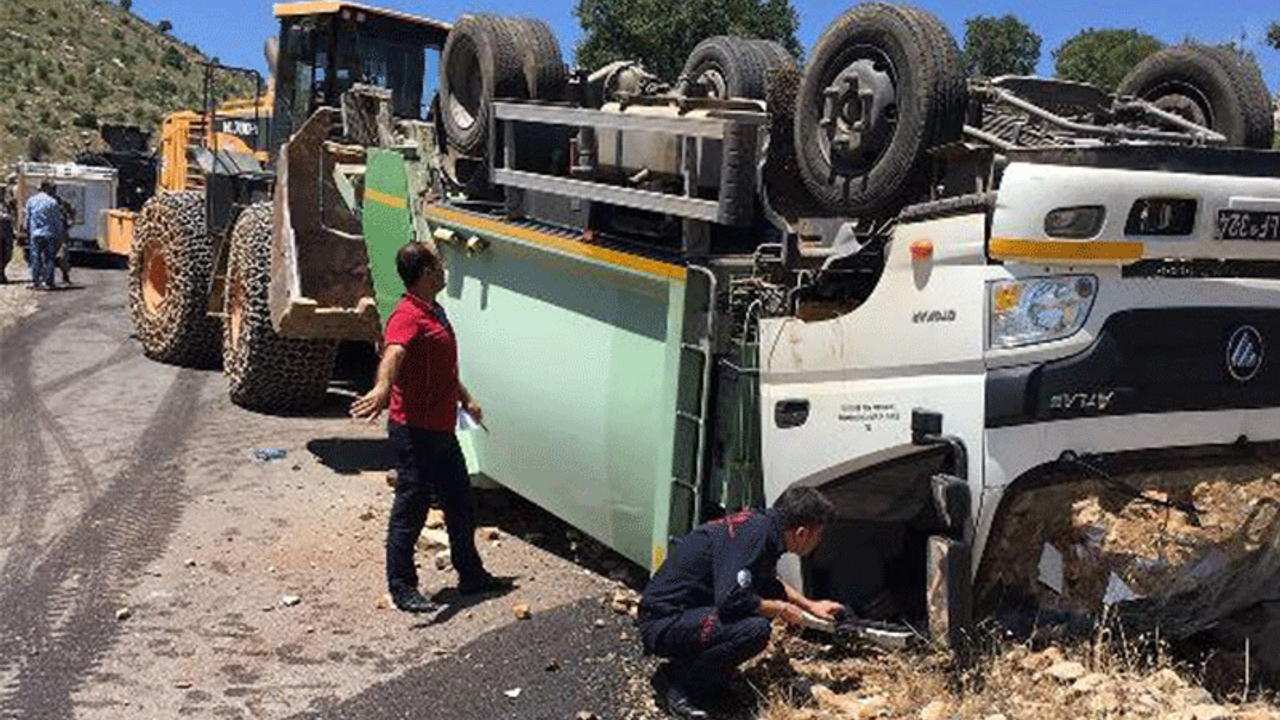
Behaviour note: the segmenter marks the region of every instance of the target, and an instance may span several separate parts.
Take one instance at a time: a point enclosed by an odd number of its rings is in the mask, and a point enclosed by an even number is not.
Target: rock
[[[849,718],[855,720],[864,720],[880,717],[888,713],[889,705],[887,698],[878,695],[862,698],[852,694],[837,694],[824,685],[813,685],[812,694],[817,701],[820,709],[836,714],[842,718]]]
[[[1007,717],[1002,713],[998,713],[986,716],[985,716],[984,720],[1007,720]]]
[[[191,558],[187,558],[184,563],[186,567],[195,567],[197,563],[195,559]]]
[[[398,480],[398,472],[393,468],[392,470],[388,470],[385,476],[385,481],[388,486],[392,488],[396,487]]]
[[[934,700],[920,710],[919,716],[919,720],[944,720],[952,714],[951,704],[943,700]]]
[[[1018,665],[1023,669],[1032,672],[1040,672],[1064,660],[1061,651],[1056,647],[1051,647],[1043,651],[1031,654],[1019,660]]]
[[[599,720],[599,718],[594,712],[583,710],[577,713],[574,720]]]
[[[594,621],[594,625],[599,628],[602,628],[606,626],[606,622],[602,619],[597,619]]]
[[[127,620],[132,616],[132,612],[130,608],[124,607],[117,610],[115,614],[115,618],[119,621]]]
[[[373,520],[375,517],[375,513],[371,510],[367,510],[359,515],[358,519],[365,522]]]
[[[1186,682],[1173,670],[1169,668],[1163,668],[1148,679],[1147,684],[1151,687],[1163,693],[1171,693],[1175,691],[1186,687]]]
[[[445,527],[445,519],[443,511],[435,508],[429,510],[426,522],[426,527],[429,529],[439,529]]]
[[[440,551],[434,557],[434,561],[435,567],[439,570],[447,570],[450,566],[450,556],[448,551]]]
[[[495,527],[483,527],[479,529],[481,537],[485,540],[490,541],[499,540],[501,536],[501,532]]]
[[[1044,671],[1047,675],[1063,683],[1071,683],[1085,676],[1087,671],[1079,662],[1071,661],[1058,662]]]
[[[529,605],[526,603],[521,602],[513,605],[512,609],[514,617],[519,620],[527,620],[531,618],[531,611]]]
[[[1210,693],[1200,687],[1187,687],[1178,690],[1172,693],[1175,705],[1179,705],[1187,707],[1212,704],[1213,699]]]
[[[510,698],[517,698],[521,693],[521,688],[518,687],[513,689],[505,690],[503,694]]]
[[[419,540],[418,545],[429,549],[446,549],[450,548],[450,542],[447,532],[440,530],[425,530]]]
[[[1113,716],[1120,712],[1121,706],[1121,702],[1119,697],[1116,692],[1110,689],[1104,689],[1089,699],[1089,706],[1094,716]]]
[[[544,667],[545,670],[549,672],[554,672],[558,670],[560,666],[558,660],[555,658],[550,658]]]
[[[1224,707],[1214,704],[1206,703],[1187,706],[1186,711],[1196,720],[1229,720],[1232,716],[1232,712]]]
[[[393,606],[393,601],[389,593],[383,593],[378,598],[376,602],[375,607],[380,610],[388,609]]]
[[[625,587],[618,587],[613,590],[609,601],[609,605],[614,612],[620,614],[630,614],[634,608],[638,605],[639,599],[639,595],[635,591]]]
[[[280,601],[281,605],[288,607],[296,606],[301,602],[301,598],[296,595],[287,595],[282,597]]]
[[[1071,693],[1086,694],[1096,692],[1108,683],[1110,679],[1107,675],[1099,673],[1091,673],[1080,678],[1074,682],[1070,688]]]
[[[174,687],[178,689],[188,689],[192,687],[193,683],[188,680],[179,680],[174,682]]]

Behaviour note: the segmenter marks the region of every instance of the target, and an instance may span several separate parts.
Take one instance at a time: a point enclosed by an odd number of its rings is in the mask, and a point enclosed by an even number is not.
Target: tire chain
[[[232,295],[237,286],[243,289],[243,317],[238,340],[233,337],[232,321],[224,322],[223,343],[224,368],[229,381],[231,401],[248,409],[271,413],[284,413],[312,410],[324,401],[336,354],[338,341],[285,338],[278,335],[272,325],[268,300],[268,289],[271,279],[271,236],[273,224],[273,206],[269,203],[260,203],[247,208],[241,215],[232,232],[225,309],[232,311]]]
[[[197,192],[164,192],[154,197],[145,204],[137,218],[129,256],[129,306],[134,325],[145,355],[155,361],[185,367],[208,368],[217,366],[219,361],[221,320],[207,313],[208,291],[214,264],[215,244],[206,227],[204,194]],[[143,293],[147,273],[145,252],[151,244],[163,255],[168,275],[163,299],[154,313],[147,309]]]

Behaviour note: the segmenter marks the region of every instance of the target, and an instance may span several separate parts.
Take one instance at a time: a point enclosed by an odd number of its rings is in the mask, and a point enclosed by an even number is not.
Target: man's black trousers
[[[439,498],[444,512],[451,551],[451,560],[462,584],[482,579],[485,571],[474,544],[475,512],[469,477],[462,452],[453,432],[435,432],[389,422],[388,434],[397,456],[397,480],[386,540],[386,571],[389,590],[393,595],[418,588],[418,577],[414,563],[414,549],[427,517],[433,493]]]
[[[753,615],[728,623],[723,622],[714,607],[689,609],[680,614],[662,618],[641,620],[640,633],[646,652],[671,659],[671,677],[688,679],[682,683],[690,690],[714,690],[727,683],[733,670],[740,664],[763,651],[768,643],[771,627],[769,620],[761,616]]]

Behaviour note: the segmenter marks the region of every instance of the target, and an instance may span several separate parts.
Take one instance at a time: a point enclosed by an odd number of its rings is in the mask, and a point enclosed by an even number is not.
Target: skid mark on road
[[[67,300],[43,306],[39,314],[25,319],[5,335],[5,351],[0,359],[0,400],[17,411],[0,416],[0,437],[13,461],[0,467],[0,491],[7,497],[2,516],[7,527],[16,527],[0,569],[0,717],[73,717],[72,694],[114,642],[120,624],[115,615],[119,599],[142,567],[160,555],[179,517],[184,499],[184,472],[177,458],[194,424],[208,374],[179,371],[129,450],[124,467],[96,488],[91,466],[65,426],[43,401],[54,390],[67,389],[139,354],[133,342],[120,345],[105,359],[36,387],[34,379],[47,347],[75,342],[64,337],[66,321],[93,309]],[[65,508],[65,493],[79,491],[85,509],[69,522],[53,517],[54,508]],[[47,440],[66,463],[55,465]],[[55,531],[52,541],[41,537]]]

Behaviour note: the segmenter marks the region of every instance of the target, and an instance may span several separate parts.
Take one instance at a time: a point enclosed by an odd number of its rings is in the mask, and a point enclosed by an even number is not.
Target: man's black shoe
[[[396,608],[406,612],[427,614],[439,612],[441,606],[423,596],[416,590],[411,590],[391,595]]]
[[[460,582],[458,586],[458,592],[462,595],[473,595],[507,591],[515,587],[514,581],[509,578],[499,578],[486,573],[484,576]]]
[[[663,698],[668,712],[686,720],[705,720],[710,717],[709,713],[694,702],[678,683],[671,681],[663,691]]]

